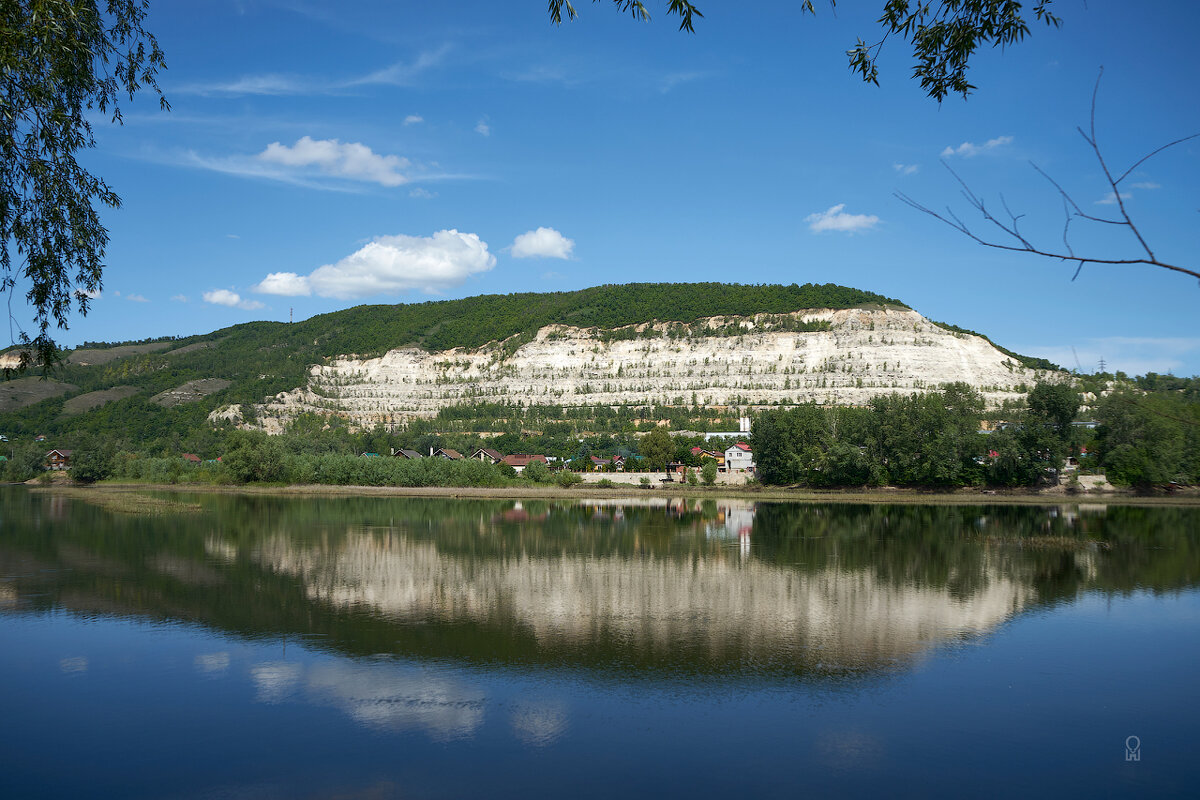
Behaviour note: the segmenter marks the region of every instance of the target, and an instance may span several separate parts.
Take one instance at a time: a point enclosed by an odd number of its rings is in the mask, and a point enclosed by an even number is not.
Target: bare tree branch
[[[972,229],[948,207],[944,214],[923,205],[902,192],[896,192],[895,196],[909,206],[941,221],[983,246],[1016,252],[1023,252],[1078,264],[1072,280],[1078,275],[1085,264],[1134,265],[1147,265],[1181,273],[1200,279],[1200,270],[1160,260],[1129,213],[1119,185],[1139,166],[1152,157],[1178,144],[1200,137],[1199,133],[1177,139],[1162,146],[1141,157],[1118,177],[1114,177],[1099,146],[1096,131],[1096,106],[1099,87],[1103,72],[1102,68],[1093,89],[1089,131],[1078,130],[1093,152],[1102,170],[1119,213],[1115,220],[1087,213],[1053,177],[1031,162],[1032,168],[1052,185],[1062,200],[1064,217],[1062,250],[1036,245],[1019,231],[1019,221],[1026,215],[1013,213],[1002,195],[999,200],[1009,220],[999,219],[989,211],[984,201],[948,163],[942,162],[957,182],[967,203],[977,211],[985,222],[998,228],[1005,235],[997,239],[988,238]],[[1134,237],[1145,256],[1136,258],[1117,258],[1077,253],[1070,241],[1070,224],[1076,218],[1097,223],[1124,227]]]

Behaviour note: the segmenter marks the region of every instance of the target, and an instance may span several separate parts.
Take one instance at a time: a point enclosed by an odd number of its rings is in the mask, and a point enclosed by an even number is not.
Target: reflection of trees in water
[[[1007,507],[732,504],[709,500],[638,504],[525,502],[514,515],[514,502],[359,498],[198,497],[207,512],[195,516],[121,517],[73,500],[65,504],[19,490],[1,492],[0,571],[10,577],[0,609],[64,607],[84,611],[203,622],[229,633],[254,636],[320,635],[331,650],[355,654],[388,653],[507,664],[533,663],[678,672],[872,669],[908,658],[939,641],[986,631],[1029,604],[1073,597],[1082,590],[1177,589],[1194,585],[1200,564],[1200,508],[1095,509]],[[749,523],[749,556],[743,556],[735,535]]]

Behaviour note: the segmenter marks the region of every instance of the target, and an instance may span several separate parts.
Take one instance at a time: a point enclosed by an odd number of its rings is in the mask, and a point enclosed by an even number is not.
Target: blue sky
[[[882,0],[840,4],[836,14],[801,15],[793,2],[737,3],[705,0],[695,36],[681,33],[656,0],[649,25],[618,14],[610,3],[577,2],[582,18],[555,28],[543,2],[301,2],[297,0],[172,0],[153,4],[148,22],[168,56],[161,82],[173,109],[164,113],[146,95],[127,107],[124,127],[102,126],[85,162],[120,193],[124,207],[103,215],[112,235],[102,296],[60,337],[65,343],[205,332],[247,320],[301,318],[362,303],[412,302],[498,292],[566,290],[629,281],[834,282],[897,297],[927,316],[983,332],[1007,347],[1093,372],[1099,359],[1128,372],[1200,373],[1200,288],[1194,280],[1151,267],[1086,266],[1073,282],[1074,265],[983,248],[894,198],[898,190],[929,206],[950,206],[974,224],[944,161],[998,210],[1001,193],[1031,237],[1055,246],[1062,238],[1062,203],[1031,161],[1058,179],[1087,213],[1113,214],[1102,172],[1074,126],[1087,124],[1093,83],[1104,66],[1097,117],[1101,146],[1119,171],[1157,146],[1200,130],[1193,37],[1200,11],[1194,4],[1058,0],[1061,30],[1038,28],[1019,46],[980,53],[971,74],[977,93],[935,104],[910,77],[910,55],[903,41],[889,41],[881,61],[881,87],[865,85],[847,70],[844,52],[859,37],[871,39]],[[1200,261],[1200,139],[1150,159],[1126,181],[1128,208],[1160,258],[1196,268]],[[1137,253],[1136,241],[1108,227],[1075,222],[1071,242],[1079,252]]]

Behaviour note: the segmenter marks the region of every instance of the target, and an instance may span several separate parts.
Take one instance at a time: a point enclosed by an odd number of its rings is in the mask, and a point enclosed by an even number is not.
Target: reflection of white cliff
[[[718,553],[695,559],[574,555],[550,557],[522,554],[486,559],[441,554],[434,543],[414,541],[398,534],[351,533],[334,548],[301,547],[284,537],[273,537],[258,552],[258,558],[274,569],[301,577],[310,597],[344,608],[364,607],[400,620],[470,620],[485,624],[517,623],[529,630],[546,646],[587,644],[602,635],[635,649],[667,650],[678,647],[777,661],[821,662],[835,666],[861,665],[912,656],[942,641],[988,631],[1031,602],[1036,590],[997,568],[994,555],[982,553],[980,588],[968,596],[937,587],[888,584],[869,570],[823,569],[803,572]]]

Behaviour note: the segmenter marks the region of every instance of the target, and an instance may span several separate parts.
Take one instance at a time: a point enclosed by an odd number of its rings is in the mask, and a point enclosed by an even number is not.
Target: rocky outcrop
[[[809,310],[793,314],[801,323],[825,323],[829,329],[806,332],[763,330],[754,318],[712,318],[712,329],[741,330],[733,335],[686,336],[668,324],[647,323],[614,338],[611,332],[560,326],[543,327],[531,341],[499,343],[475,350],[458,349],[432,353],[413,348],[395,349],[378,358],[341,357],[311,368],[308,385],[280,394],[253,410],[258,425],[275,432],[300,413],[336,414],[361,425],[394,424],[416,417],[432,417],[443,407],[471,402],[498,402],[574,406],[693,405],[742,408],[810,402],[841,405],[865,404],[876,394],[930,390],[948,382],[964,381],[979,389],[992,406],[1021,395],[1038,375],[979,336],[946,331],[911,309]],[[230,409],[218,409],[212,419],[231,417]]]

